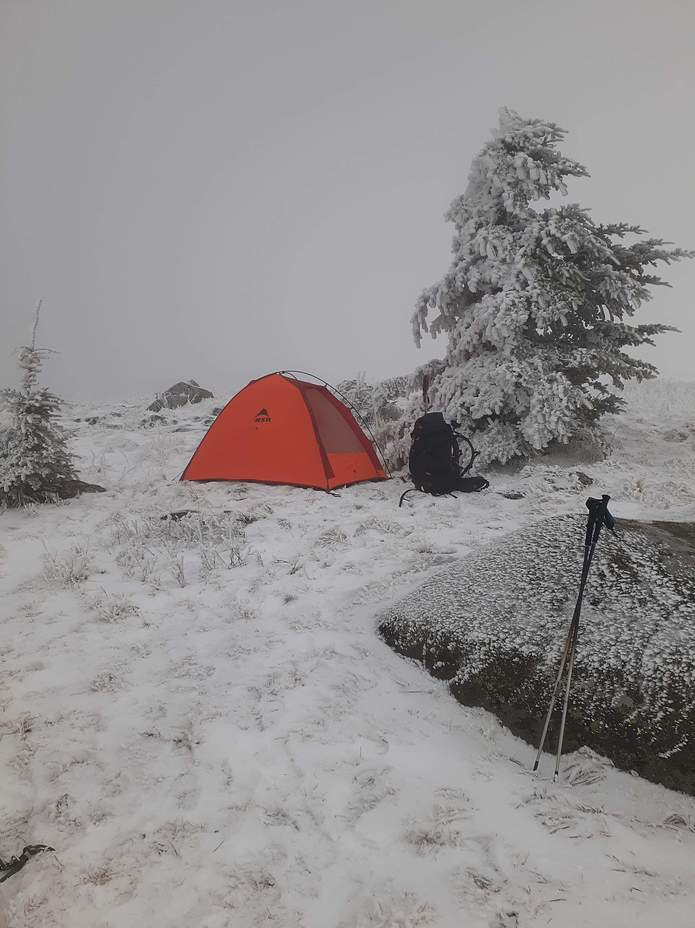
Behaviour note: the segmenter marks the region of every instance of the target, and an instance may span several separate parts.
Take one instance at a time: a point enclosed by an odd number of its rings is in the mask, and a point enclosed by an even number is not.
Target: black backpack
[[[490,486],[484,477],[465,477],[464,475],[470,468],[476,455],[471,446],[472,456],[465,470],[460,464],[461,452],[458,439],[462,438],[446,420],[441,412],[429,412],[416,420],[411,434],[412,442],[409,457],[409,466],[410,474],[416,489],[435,495],[447,494],[457,490],[464,492],[475,492]]]

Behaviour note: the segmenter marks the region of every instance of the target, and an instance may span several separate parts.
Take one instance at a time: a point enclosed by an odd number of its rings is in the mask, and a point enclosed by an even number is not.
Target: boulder
[[[105,492],[105,488],[99,485],[86,482],[79,479],[70,479],[62,482],[56,494],[61,499],[70,499],[85,493],[98,493]]]
[[[584,600],[564,745],[566,753],[583,745],[609,758],[618,766],[675,789],[695,794],[695,525],[688,523],[619,521],[616,538],[604,530],[597,547]],[[534,524],[437,573],[412,595],[390,608],[380,621],[380,634],[397,652],[422,662],[430,673],[449,682],[451,692],[460,702],[491,710],[515,734],[536,747],[576,598],[580,579],[586,517],[569,515]],[[560,713],[556,710],[547,745],[554,750]]]
[[[149,411],[158,412],[165,408],[174,409],[190,403],[198,403],[205,399],[212,398],[213,394],[208,390],[202,387],[194,380],[177,382],[155,398],[152,404],[147,407]]]

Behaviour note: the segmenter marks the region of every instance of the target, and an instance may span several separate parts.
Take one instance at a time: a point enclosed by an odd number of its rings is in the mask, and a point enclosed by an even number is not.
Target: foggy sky
[[[312,371],[334,382],[363,370],[374,377],[405,373],[444,350],[445,342],[427,340],[419,352],[412,343],[409,319],[419,292],[449,267],[451,228],[442,217],[451,200],[464,190],[471,159],[489,137],[501,105],[555,121],[570,131],[563,150],[587,165],[593,177],[571,182],[569,199],[591,208],[597,221],[629,220],[685,247],[695,247],[694,113],[695,5],[690,0],[557,2],[324,0],[282,2],[217,0],[0,0],[0,385],[16,381],[14,349],[29,339],[35,303],[42,297],[45,306],[39,341],[59,352],[46,366],[45,381],[68,398],[89,400],[147,395],[189,376],[225,395],[267,371],[288,367]],[[659,289],[639,318],[678,325],[683,334],[665,335],[644,355],[670,377],[695,378],[695,261],[663,269],[674,289]]]

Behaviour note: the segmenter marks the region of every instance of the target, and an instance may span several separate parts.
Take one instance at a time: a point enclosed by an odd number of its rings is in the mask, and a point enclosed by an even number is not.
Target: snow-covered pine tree
[[[20,349],[18,361],[21,373],[21,389],[4,389],[0,395],[8,427],[0,436],[0,505],[19,506],[32,502],[43,502],[74,495],[80,486],[67,445],[67,435],[56,420],[62,401],[46,388],[37,385],[43,359],[48,352],[35,346],[37,324],[40,308],[39,304],[31,347],[25,346]]]
[[[583,428],[594,424],[603,413],[619,411],[624,403],[609,387],[621,389],[626,380],[652,378],[657,372],[654,366],[630,355],[625,349],[652,343],[653,336],[673,328],[660,324],[631,325],[628,320],[642,303],[652,298],[649,287],[668,284],[647,268],[694,255],[656,238],[642,238],[644,229],[625,223],[598,225],[580,205],[538,208],[555,191],[566,194],[565,178],[589,176],[584,166],[562,155],[557,147],[567,133],[555,124],[538,119],[524,119],[512,110],[502,109],[498,129],[473,162],[466,191],[453,202],[445,218],[454,223],[453,262],[444,278],[421,294],[412,319],[414,338],[419,347],[423,332],[448,334],[446,357],[419,370],[428,376],[430,404],[475,435],[483,462],[503,461],[568,440]]]

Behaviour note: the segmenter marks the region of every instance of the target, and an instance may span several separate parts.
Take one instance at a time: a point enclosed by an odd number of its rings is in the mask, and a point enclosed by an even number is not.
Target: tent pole
[[[341,399],[351,410],[355,414],[364,430],[366,430],[374,445],[379,452],[384,469],[390,480],[393,476],[386,462],[385,456],[370,427],[365,421],[360,413],[352,404],[349,399],[332,385],[316,375],[304,371],[284,370],[276,373],[284,374],[288,374],[293,376],[297,374],[304,376],[312,377],[325,387],[329,389]]]

